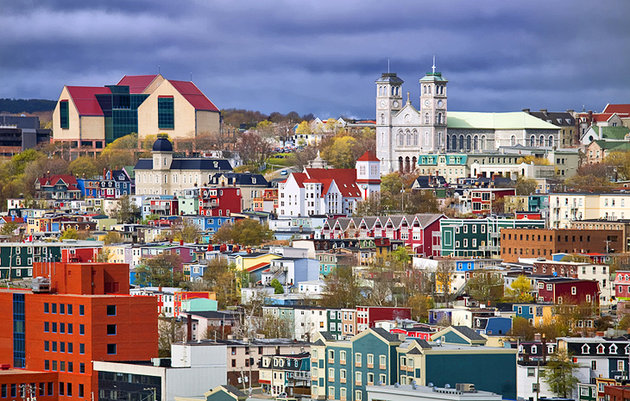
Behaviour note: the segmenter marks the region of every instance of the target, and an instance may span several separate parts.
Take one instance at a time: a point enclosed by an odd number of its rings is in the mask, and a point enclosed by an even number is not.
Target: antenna
[[[436,67],[436,62],[435,64],[436,59],[435,55],[433,55],[433,59],[432,72],[435,73]]]

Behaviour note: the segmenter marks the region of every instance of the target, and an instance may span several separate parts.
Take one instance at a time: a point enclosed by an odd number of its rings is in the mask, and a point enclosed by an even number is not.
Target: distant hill
[[[22,113],[49,112],[54,110],[57,101],[41,99],[16,99],[0,98],[0,112],[5,112],[15,114]]]

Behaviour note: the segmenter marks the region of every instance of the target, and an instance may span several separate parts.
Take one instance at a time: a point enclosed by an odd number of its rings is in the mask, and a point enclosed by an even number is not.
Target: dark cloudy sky
[[[116,83],[124,74],[152,74],[159,69],[166,78],[192,80],[221,108],[245,108],[253,110],[309,113],[326,117],[342,115],[374,117],[374,81],[387,67],[387,59],[391,59],[391,69],[403,78],[417,105],[418,79],[430,69],[432,56],[436,54],[438,68],[449,81],[449,110],[468,111],[510,111],[524,108],[557,110],[589,108],[600,111],[606,103],[630,103],[630,1],[626,0],[518,0],[397,0],[240,1],[234,0],[110,0],[104,1],[0,0],[0,97],[57,99],[63,85],[102,85]]]

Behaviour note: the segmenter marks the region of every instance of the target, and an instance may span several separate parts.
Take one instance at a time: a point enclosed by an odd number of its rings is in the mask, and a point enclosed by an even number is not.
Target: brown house
[[[518,258],[529,258],[548,257],[555,253],[602,253],[623,252],[623,232],[619,230],[606,231],[602,230],[549,229],[514,229],[502,228],[501,233],[501,258],[507,262],[518,262]]]

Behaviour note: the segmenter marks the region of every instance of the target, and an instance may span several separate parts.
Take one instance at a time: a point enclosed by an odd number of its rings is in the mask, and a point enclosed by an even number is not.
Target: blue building
[[[226,224],[233,224],[235,220],[234,217],[218,216],[203,216],[200,215],[196,216],[184,216],[183,219],[191,223],[196,225],[202,232],[206,232],[211,235],[215,234],[222,225]]]
[[[477,333],[487,335],[491,335],[495,336],[506,335],[511,330],[512,326],[512,319],[507,317],[494,316],[492,317],[477,317],[473,323],[473,327]]]

